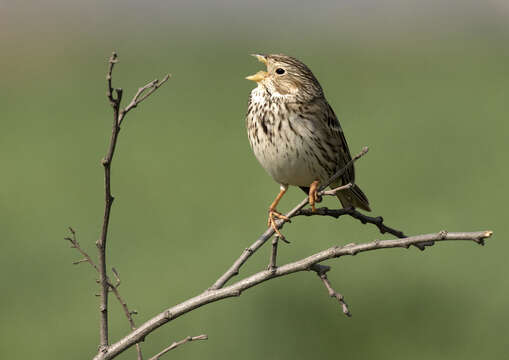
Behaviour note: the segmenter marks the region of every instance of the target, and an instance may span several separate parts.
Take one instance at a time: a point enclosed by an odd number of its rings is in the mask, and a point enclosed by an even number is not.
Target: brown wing
[[[336,171],[340,170],[343,167],[351,160],[351,156],[345,136],[341,127],[339,121],[334,112],[332,108],[324,98],[326,109],[324,116],[324,122],[330,132],[332,137],[332,141],[336,142],[336,147],[338,152],[337,156],[338,160]],[[350,166],[342,177],[343,184],[355,181],[355,176],[354,167]]]
[[[335,159],[336,166],[330,173],[331,176],[344,167],[351,159],[351,155],[343,132],[339,122],[333,110],[323,97],[306,106],[307,115],[320,121],[315,121],[315,126],[314,130],[323,133],[318,137],[321,141],[320,147],[326,149],[329,158]],[[340,179],[332,184],[331,187],[335,187],[349,183],[354,183],[353,187],[347,190],[341,191],[337,195],[344,208],[355,207],[370,211],[369,202],[366,196],[362,191],[355,183],[355,176],[354,167],[352,166],[347,169]],[[301,187],[304,192],[309,191],[309,188]]]

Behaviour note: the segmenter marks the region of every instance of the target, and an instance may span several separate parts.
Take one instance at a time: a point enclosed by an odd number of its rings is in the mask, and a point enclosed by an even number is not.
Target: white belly
[[[295,113],[279,114],[280,106],[277,104],[273,104],[271,112],[275,116],[264,123],[267,128],[267,132],[263,131],[258,118],[252,114],[248,115],[248,127],[253,126],[258,128],[256,135],[248,131],[251,146],[256,157],[262,166],[273,178],[277,182],[283,185],[308,186],[315,180],[325,181],[331,176],[320,164],[320,151],[313,140],[315,136],[312,122],[304,119],[299,119]],[[256,101],[263,101],[262,97],[251,97],[256,107]]]

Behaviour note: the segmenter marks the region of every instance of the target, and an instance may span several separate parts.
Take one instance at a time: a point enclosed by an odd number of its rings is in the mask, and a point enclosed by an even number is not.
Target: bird
[[[344,167],[352,159],[344,134],[337,117],[325,97],[322,87],[310,69],[301,61],[293,57],[281,54],[253,54],[267,69],[253,74],[245,78],[255,82],[257,86],[251,91],[245,120],[249,143],[258,161],[266,171],[280,186],[280,191],[269,207],[267,223],[280,238],[284,239],[276,224],[277,219],[290,220],[286,216],[277,211],[277,206],[289,186],[297,186],[308,195],[312,211],[316,213],[317,192],[321,184],[325,184],[336,172]],[[335,193],[344,208],[359,208],[367,211],[371,211],[368,199],[361,189],[355,184],[355,174],[353,165],[348,167],[341,177],[329,186],[333,188],[348,184],[353,185]]]

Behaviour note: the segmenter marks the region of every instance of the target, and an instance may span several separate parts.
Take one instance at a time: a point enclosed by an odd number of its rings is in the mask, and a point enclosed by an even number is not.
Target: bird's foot
[[[283,221],[291,222],[290,219],[286,216],[280,213],[276,210],[272,208],[269,209],[268,222],[268,226],[272,228],[277,235],[278,236],[279,236],[284,242],[285,238],[281,233],[278,228],[276,221],[278,219],[285,220]]]
[[[321,198],[319,198],[318,193],[319,184],[319,180],[315,180],[310,184],[309,193],[309,202],[311,206],[312,210],[312,212],[316,212],[315,202],[321,202]]]

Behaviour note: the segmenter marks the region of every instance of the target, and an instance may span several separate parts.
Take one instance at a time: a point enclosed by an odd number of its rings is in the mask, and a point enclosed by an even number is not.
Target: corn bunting
[[[307,193],[313,211],[315,211],[316,194],[320,183],[324,183],[334,174],[351,160],[351,155],[337,117],[325,98],[322,88],[310,69],[300,61],[292,57],[284,55],[255,55],[257,59],[266,65],[266,71],[261,71],[245,78],[257,82],[257,87],[250,93],[246,122],[249,141],[255,156],[262,166],[280,186],[280,191],[269,209],[268,223],[281,238],[282,236],[276,227],[275,218],[289,220],[275,209],[289,185],[297,186]],[[355,185],[336,194],[343,207],[356,207],[370,212],[368,199],[358,186]],[[354,182],[354,169],[352,165],[337,182],[333,183],[330,187],[336,187]]]

